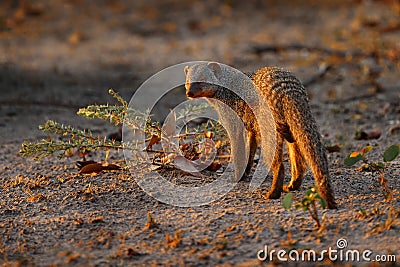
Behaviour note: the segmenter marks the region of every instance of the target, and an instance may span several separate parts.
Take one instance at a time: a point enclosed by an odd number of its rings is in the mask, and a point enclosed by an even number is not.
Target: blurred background
[[[400,88],[400,1],[393,0],[371,1],[316,1],[260,1],[218,0],[199,1],[163,0],[143,1],[101,0],[97,1],[71,0],[54,0],[30,1],[4,0],[0,3],[0,133],[1,143],[24,139],[34,139],[40,134],[36,129],[38,124],[43,124],[46,119],[55,119],[67,123],[88,123],[75,116],[77,108],[93,103],[104,103],[111,100],[107,93],[108,88],[113,88],[128,100],[140,84],[153,74],[171,65],[187,61],[200,60],[211,60],[227,64],[245,71],[252,71],[262,66],[275,65],[292,70],[306,85],[313,103],[333,104],[360,98],[383,96],[398,105]],[[183,92],[176,92],[175,100],[184,99]],[[167,98],[164,109],[166,113],[171,106]],[[101,131],[103,126],[90,121]]]

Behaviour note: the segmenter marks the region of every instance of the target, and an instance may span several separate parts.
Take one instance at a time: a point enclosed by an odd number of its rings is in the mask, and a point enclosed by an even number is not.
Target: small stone
[[[383,72],[380,77],[376,80],[376,82],[380,89],[384,91],[395,91],[399,89],[400,87],[400,81],[398,78],[399,73],[392,72],[394,73]]]
[[[392,125],[394,126],[390,127],[389,132],[390,134],[395,135],[399,135],[400,133],[400,125]]]

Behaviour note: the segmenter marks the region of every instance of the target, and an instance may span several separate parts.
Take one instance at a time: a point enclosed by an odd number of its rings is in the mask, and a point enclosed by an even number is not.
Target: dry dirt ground
[[[0,2],[0,234],[0,265],[53,266],[121,266],[176,265],[199,266],[327,265],[398,265],[400,260],[400,203],[400,158],[387,165],[385,174],[394,198],[389,202],[384,200],[377,173],[359,171],[343,166],[343,159],[351,152],[369,145],[375,146],[369,157],[371,161],[379,160],[385,148],[400,141],[400,1],[229,1],[105,1],[64,0],[44,1],[8,1]],[[78,174],[75,164],[77,157],[59,161],[54,157],[38,162],[19,156],[18,151],[23,140],[33,141],[46,137],[36,126],[50,119],[92,130],[102,136],[116,130],[103,122],[83,119],[75,115],[77,108],[94,103],[105,103],[112,100],[106,92],[111,86],[128,100],[137,87],[151,75],[173,64],[194,60],[212,60],[231,65],[244,71],[250,71],[266,65],[276,65],[292,70],[307,86],[312,106],[326,144],[341,146],[340,152],[328,153],[332,182],[335,189],[339,210],[319,211],[324,225],[318,232],[306,211],[282,209],[282,200],[266,200],[262,197],[271,181],[266,181],[262,188],[250,194],[247,181],[242,181],[225,197],[208,205],[192,208],[175,207],[157,201],[141,190],[129,173],[122,171],[86,177]],[[302,251],[312,249],[319,252],[330,247],[335,250],[338,238],[345,238],[348,243],[347,249],[372,250],[371,260],[377,255],[395,255],[398,262],[335,261],[305,262],[259,261],[256,253],[264,248]],[[377,139],[355,140],[353,135],[360,130],[381,133]],[[294,195],[299,199],[314,182],[309,172],[301,189]],[[171,107],[171,101],[164,101],[159,117]],[[111,160],[117,162],[124,159],[122,153],[112,153]],[[182,91],[173,96],[174,100],[185,99]],[[149,225],[148,213],[156,221]],[[101,160],[103,156],[93,154],[94,159]]]

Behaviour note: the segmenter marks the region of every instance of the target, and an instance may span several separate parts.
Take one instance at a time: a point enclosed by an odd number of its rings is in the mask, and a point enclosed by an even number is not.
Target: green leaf
[[[292,205],[293,193],[290,193],[286,194],[283,200],[283,207],[286,209],[290,209]]]
[[[327,203],[325,199],[321,197],[320,199],[320,203],[323,209],[326,209],[327,205]]]
[[[379,161],[380,162],[376,162],[376,166],[378,170],[381,169],[383,169],[385,166],[383,162]]]
[[[383,157],[383,158],[385,162],[389,162],[393,160],[399,155],[400,151],[400,145],[392,145],[384,152]]]
[[[313,192],[313,191],[314,190],[310,189],[306,191],[306,196],[310,196]]]
[[[362,160],[362,154],[360,153],[353,153],[355,152],[351,153],[346,159],[345,157],[344,164],[347,166],[351,166],[358,162],[358,161]]]
[[[311,204],[311,200],[310,199],[306,197],[306,198],[303,199],[301,203],[303,206],[309,206]]]

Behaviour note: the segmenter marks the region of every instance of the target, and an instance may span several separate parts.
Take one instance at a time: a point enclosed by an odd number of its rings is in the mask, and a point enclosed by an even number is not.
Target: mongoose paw
[[[288,193],[291,191],[293,191],[290,186],[291,185],[284,185],[283,188],[283,192]]]
[[[289,184],[283,186],[283,191],[289,193],[287,192],[298,190],[300,187],[300,185],[296,185],[296,184],[289,183]]]
[[[248,177],[251,177],[250,172],[249,173],[245,172],[245,174],[244,172],[240,180],[243,181],[249,180],[248,179]]]
[[[266,200],[267,199],[279,199],[281,195],[281,190],[274,190],[269,192],[265,195]]]
[[[337,204],[336,205],[335,201],[327,201],[327,208],[330,209],[338,209]]]
[[[244,174],[243,174],[239,181],[247,181],[249,176],[250,175]]]

